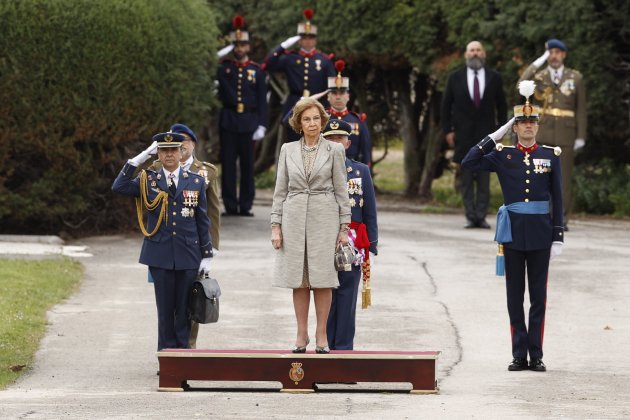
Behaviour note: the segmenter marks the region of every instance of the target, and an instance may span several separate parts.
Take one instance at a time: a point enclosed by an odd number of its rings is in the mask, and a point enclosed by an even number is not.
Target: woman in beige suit
[[[293,109],[293,115],[289,121],[292,128],[303,136],[300,140],[284,144],[281,149],[277,167],[277,177],[271,213],[272,245],[277,250],[276,257],[274,286],[292,288],[294,308],[297,322],[297,338],[293,352],[304,353],[309,342],[308,329],[308,316],[310,300],[310,289],[313,290],[317,321],[316,336],[316,353],[328,353],[326,325],[332,297],[332,288],[338,287],[338,277],[334,267],[334,256],[336,244],[348,242],[347,233],[351,215],[347,185],[344,148],[339,144],[323,139],[321,132],[329,117],[320,103],[312,98],[304,98],[297,102]]]

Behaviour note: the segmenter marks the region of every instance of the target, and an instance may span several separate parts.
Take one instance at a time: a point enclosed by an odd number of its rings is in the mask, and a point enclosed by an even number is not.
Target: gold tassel
[[[362,309],[367,309],[371,304],[371,292],[370,281],[371,273],[370,264],[369,260],[363,262],[362,267],[363,282],[362,297]]]

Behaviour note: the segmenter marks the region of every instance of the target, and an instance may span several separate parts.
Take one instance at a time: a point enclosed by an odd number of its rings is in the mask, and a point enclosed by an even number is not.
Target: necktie
[[[169,177],[168,187],[172,194],[175,195],[176,191],[175,179],[175,175],[172,173],[170,173],[168,179]]]
[[[480,92],[479,82],[477,74],[479,73],[475,69],[474,73],[474,77],[473,96],[473,101],[476,108],[479,108],[481,103]]]

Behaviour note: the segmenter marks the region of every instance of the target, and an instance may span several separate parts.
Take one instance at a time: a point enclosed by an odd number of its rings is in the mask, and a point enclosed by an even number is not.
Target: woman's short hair
[[[321,118],[322,130],[326,125],[330,117],[326,112],[322,104],[318,100],[308,97],[299,100],[294,106],[292,110],[292,115],[289,120],[289,124],[296,133],[301,133],[302,129],[301,122],[301,117],[304,111],[313,107],[317,108]]]

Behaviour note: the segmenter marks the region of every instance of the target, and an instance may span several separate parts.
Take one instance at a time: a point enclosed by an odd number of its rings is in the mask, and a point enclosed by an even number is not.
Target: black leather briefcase
[[[219,299],[221,292],[219,285],[216,279],[210,278],[207,274],[195,280],[190,292],[188,310],[190,319],[201,324],[214,323],[218,321],[219,315]]]

